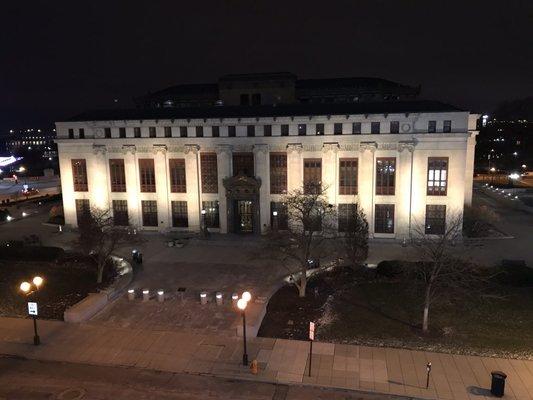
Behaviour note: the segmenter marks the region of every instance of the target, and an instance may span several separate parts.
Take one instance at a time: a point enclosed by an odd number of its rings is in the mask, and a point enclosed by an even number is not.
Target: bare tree
[[[77,247],[81,249],[83,253],[87,255],[93,259],[97,267],[97,284],[102,282],[105,265],[109,258],[117,248],[123,245],[135,243],[139,241],[136,235],[131,234],[131,229],[123,226],[116,226],[114,219],[109,209],[101,209],[93,208],[81,216],[78,226],[79,236],[76,242]]]
[[[418,256],[420,262],[409,263],[405,270],[406,274],[418,281],[423,292],[423,310],[422,327],[424,333],[429,331],[429,317],[431,305],[443,297],[451,298],[455,296],[468,294],[483,281],[482,275],[478,273],[474,264],[466,260],[460,254],[466,247],[465,243],[461,243],[462,214],[453,214],[448,220],[443,230],[437,234],[427,234],[428,228],[423,224],[413,224],[413,237],[411,244]]]
[[[296,286],[300,297],[305,297],[307,284],[308,271],[314,267],[323,258],[328,254],[336,229],[335,224],[335,208],[327,200],[325,193],[325,188],[319,185],[309,185],[303,188],[295,190],[284,196],[283,201],[287,207],[288,225],[286,230],[272,229],[264,239],[264,245],[262,249],[262,256],[280,262],[290,273],[292,283]]]
[[[352,267],[356,268],[362,264],[368,257],[368,223],[364,211],[357,206],[357,204],[349,204],[350,208],[347,218],[345,221],[339,216],[339,230],[342,234],[342,238],[339,242],[340,246],[340,250]]]

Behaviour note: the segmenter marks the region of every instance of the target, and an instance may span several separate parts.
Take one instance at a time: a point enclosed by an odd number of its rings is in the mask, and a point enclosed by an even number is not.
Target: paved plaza
[[[490,375],[491,370],[502,370],[508,375],[505,398],[526,400],[533,399],[533,361],[443,354],[430,352],[324,343],[314,343],[311,377],[308,376],[309,360],[309,342],[264,338],[253,338],[248,341],[248,353],[251,360],[256,359],[259,364],[259,373],[254,376],[247,367],[242,366],[242,340],[236,337],[158,330],[112,328],[90,324],[71,324],[55,321],[40,321],[41,346],[37,347],[32,344],[32,325],[29,319],[0,318],[0,354],[8,354],[33,359],[113,366],[125,366],[180,373],[244,379],[289,384],[301,384],[352,389],[436,399],[489,399]],[[425,389],[427,361],[433,364],[429,388]]]

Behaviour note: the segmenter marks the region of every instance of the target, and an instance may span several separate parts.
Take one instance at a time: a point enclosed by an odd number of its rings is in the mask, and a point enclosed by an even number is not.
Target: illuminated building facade
[[[366,211],[371,237],[402,239],[409,236],[414,224],[426,223],[426,233],[440,233],[451,213],[461,212],[464,205],[471,203],[473,169],[477,116],[442,103],[416,100],[407,101],[330,104],[295,104],[166,108],[88,112],[66,121],[56,123],[57,138],[66,224],[75,227],[79,216],[91,207],[112,209],[117,224],[136,226],[140,229],[164,232],[186,230],[199,231],[203,209],[205,222],[211,231],[260,234],[271,226],[273,212],[277,211],[280,230],[287,223],[283,195],[308,183],[320,183],[325,187],[329,202],[337,206],[340,229],[356,205]]]

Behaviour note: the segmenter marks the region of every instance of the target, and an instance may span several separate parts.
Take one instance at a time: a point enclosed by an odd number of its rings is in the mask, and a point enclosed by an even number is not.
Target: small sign
[[[309,339],[312,341],[314,341],[315,329],[315,324],[314,322],[310,322],[309,325]]]
[[[33,316],[37,316],[38,314],[38,307],[36,302],[28,302],[28,314]]]

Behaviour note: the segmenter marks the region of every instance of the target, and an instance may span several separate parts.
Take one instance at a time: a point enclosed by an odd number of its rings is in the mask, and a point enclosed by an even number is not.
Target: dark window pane
[[[451,131],[451,125],[452,121],[450,120],[445,120],[443,123],[443,132],[446,133],[450,133]]]
[[[88,199],[77,199],[75,200],[76,212],[77,224],[79,225],[84,223],[90,215],[90,203]]]
[[[260,105],[261,103],[261,94],[259,93],[255,93],[253,94],[252,95],[252,105]]]
[[[171,192],[176,193],[186,193],[186,182],[185,163],[185,159],[169,159],[169,168],[171,187]]]
[[[391,234],[394,233],[394,205],[390,204],[376,204],[375,209],[375,224],[374,229],[375,233],[387,233]]]
[[[180,137],[182,137],[183,138],[188,136],[187,133],[187,127],[183,126],[180,126]]]
[[[390,124],[390,133],[395,134],[399,133],[399,121],[391,121]]]
[[[371,122],[371,134],[379,134],[380,132],[380,122]]]
[[[203,126],[196,126],[196,137],[203,137]]]
[[[338,232],[347,232],[350,225],[354,219],[357,212],[357,204],[353,203],[346,203],[342,204],[338,204]]]
[[[361,122],[354,122],[352,125],[352,134],[361,134]]]
[[[309,194],[318,193],[321,189],[322,170],[321,167],[321,159],[304,159],[304,193]]]
[[[219,126],[213,126],[212,129],[212,137],[219,137],[220,135],[220,131]]]
[[[377,158],[376,163],[376,195],[395,195],[395,158]]]
[[[289,136],[289,126],[290,125],[285,124],[281,125],[281,136]]]
[[[120,128],[119,129],[119,137],[122,138],[126,138],[126,128],[122,127]]]
[[[72,159],[71,161],[74,187],[74,191],[80,192],[84,192],[88,191],[88,185],[86,163],[86,159]]]
[[[426,205],[425,233],[428,234],[442,235],[445,233],[446,215],[446,205]]]
[[[152,138],[156,138],[156,127],[149,127],[149,137]]]
[[[228,137],[235,137],[236,135],[236,127],[234,126],[228,126]]]
[[[158,226],[157,205],[157,201],[145,201],[141,201],[142,211],[142,220],[143,226]]]
[[[207,228],[219,228],[220,224],[219,223],[219,201],[202,201],[202,210],[205,210],[205,220]]]
[[[435,133],[436,131],[436,121],[429,121],[428,124],[428,133]]]
[[[156,184],[155,177],[154,160],[152,159],[139,159],[139,168],[140,180],[141,192],[156,192]]]
[[[253,125],[248,125],[247,128],[247,137],[254,137],[255,135],[255,126]]]
[[[233,158],[233,176],[241,174],[246,176],[253,177],[254,175],[254,158],[253,153],[233,153],[232,160]]]
[[[288,209],[286,203],[278,202],[270,202],[271,212],[271,227],[274,228],[274,218],[277,218],[277,228],[280,230],[288,230]],[[273,214],[276,213],[276,215]]]
[[[270,194],[285,194],[287,191],[287,157],[286,153],[270,153]]]
[[[129,218],[128,211],[127,200],[112,200],[113,216],[113,221],[114,225],[119,226],[129,226]]]
[[[168,126],[164,127],[164,133],[166,138],[168,138],[172,137],[172,128]]]
[[[171,201],[172,215],[172,227],[188,227],[188,210],[186,201]]]
[[[272,126],[270,125],[264,125],[264,136],[272,136]]]
[[[111,128],[104,128],[104,134],[105,138],[111,138]]]
[[[79,137],[80,139],[84,139],[85,137],[85,135],[84,128],[80,128],[79,131]]]
[[[358,170],[358,162],[356,158],[352,159],[339,159],[339,194],[344,195],[353,195],[357,194]]]
[[[69,139],[74,139],[74,129],[70,128],[68,130],[68,135]]]
[[[305,136],[307,133],[307,125],[305,124],[299,124],[298,127],[298,135],[301,136]]]
[[[217,161],[217,157],[216,153],[201,153],[200,158],[201,168],[202,190],[203,193],[218,193],[218,184]]]
[[[122,159],[110,159],[109,162],[110,171],[111,187],[111,192],[126,192],[126,182],[124,160]]]
[[[134,137],[136,138],[140,138],[141,136],[141,128],[139,127],[134,127]]]
[[[334,126],[334,135],[342,135],[343,131],[343,124],[341,123],[335,123]]]
[[[250,103],[249,99],[249,95],[247,94],[241,94],[240,97],[240,105],[248,106]]]
[[[316,135],[324,135],[325,131],[324,130],[324,124],[322,123],[318,123],[320,124],[316,124]]]

